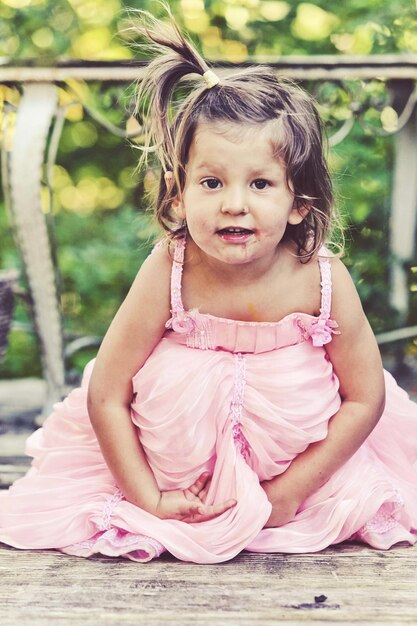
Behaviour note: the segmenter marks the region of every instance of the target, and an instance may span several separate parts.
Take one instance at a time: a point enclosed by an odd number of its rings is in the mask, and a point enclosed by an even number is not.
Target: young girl
[[[414,544],[417,531],[417,407],[382,368],[377,346],[351,280],[341,261],[324,249],[333,217],[331,185],[323,154],[320,120],[309,96],[265,67],[246,68],[220,80],[176,28],[170,33],[153,20],[144,31],[160,53],[147,69],[139,94],[139,105],[148,117],[148,147],[157,151],[163,168],[156,215],[168,234],[141,268],[128,295],[112,323],[94,364],[87,366],[81,388],[72,392],[28,441],[27,452],[35,458],[28,474],[0,496],[0,540],[18,548],[55,548],[72,555],[89,556],[98,553],[146,562],[166,550],[181,560],[212,564],[230,559],[243,550],[259,552],[312,552],[345,540],[359,540],[383,550],[402,540]],[[197,78],[172,121],[170,116],[172,92],[182,78]]]

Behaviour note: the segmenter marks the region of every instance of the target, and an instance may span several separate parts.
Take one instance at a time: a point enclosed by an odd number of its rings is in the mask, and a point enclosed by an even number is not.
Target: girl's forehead
[[[226,145],[236,145],[238,150],[242,149],[242,157],[251,155],[255,158],[260,156],[264,159],[273,160],[282,163],[282,135],[279,131],[278,125],[275,120],[262,123],[242,123],[223,121],[203,121],[199,123],[195,131],[190,148],[189,158],[197,157],[197,159],[206,158],[209,153],[216,153],[216,149],[230,151]]]
[[[215,141],[217,137],[223,137],[231,141],[239,142],[245,140],[250,140],[255,137],[259,140],[264,140],[267,142],[274,142],[276,139],[276,121],[273,120],[262,123],[242,123],[219,120],[220,121],[206,121],[204,120],[199,122],[196,129],[192,140],[196,143],[202,140],[210,138]]]

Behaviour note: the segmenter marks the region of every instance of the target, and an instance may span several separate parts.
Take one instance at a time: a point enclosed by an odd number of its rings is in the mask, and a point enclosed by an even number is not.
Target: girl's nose
[[[236,215],[248,213],[248,208],[246,195],[243,191],[236,189],[229,191],[226,195],[223,202],[221,211],[224,213],[228,213],[232,215]]]

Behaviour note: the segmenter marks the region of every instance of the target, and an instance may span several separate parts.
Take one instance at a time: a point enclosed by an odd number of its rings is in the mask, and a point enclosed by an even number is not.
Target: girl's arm
[[[383,411],[385,402],[385,392],[382,363],[375,338],[363,310],[353,282],[341,261],[335,258],[331,259],[333,280],[332,313],[331,317],[338,322],[341,335],[335,335],[326,348],[336,374],[339,380],[342,403],[338,412],[330,419],[327,437],[323,440],[312,444],[294,459],[287,470],[281,475],[269,481],[264,482],[263,486],[274,508],[266,526],[280,526],[290,521],[303,501],[325,483],[358,449],[376,425]]]
[[[164,333],[166,320],[170,317],[170,278],[172,261],[167,248],[163,246],[155,251],[143,264],[127,296],[112,322],[99,350],[89,385],[88,398],[89,416],[105,460],[119,487],[128,501],[162,518],[175,518],[187,521],[201,521],[220,514],[235,503],[231,502],[211,507],[204,506],[206,475],[201,477],[188,489],[161,494],[137,435],[136,428],[131,420],[130,409],[133,393],[132,378],[142,366]]]

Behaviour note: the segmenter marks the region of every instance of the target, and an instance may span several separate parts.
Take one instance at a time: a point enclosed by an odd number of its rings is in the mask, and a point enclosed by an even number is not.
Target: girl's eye
[[[263,179],[255,179],[252,184],[257,190],[261,190],[265,189],[270,186],[270,184],[267,180]]]
[[[202,184],[205,188],[212,189],[216,189],[220,186],[220,182],[216,179],[214,178],[210,178],[203,181],[202,180]]]

